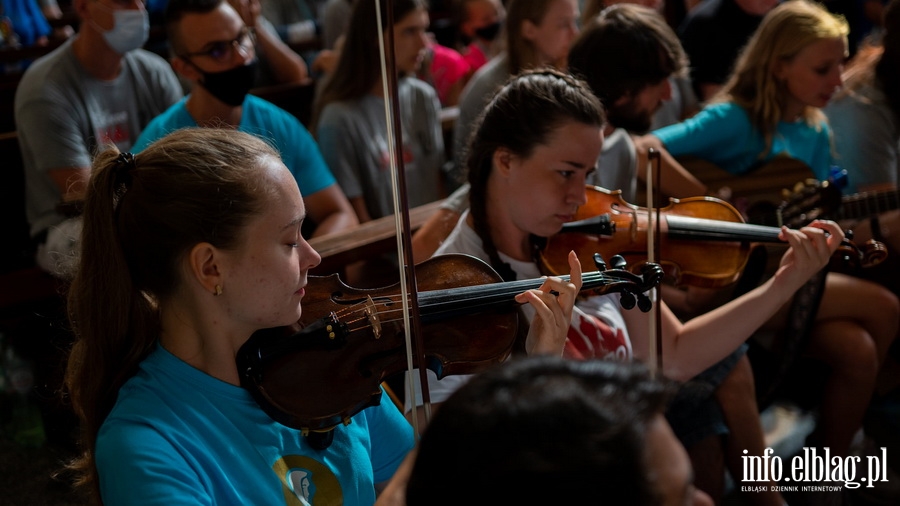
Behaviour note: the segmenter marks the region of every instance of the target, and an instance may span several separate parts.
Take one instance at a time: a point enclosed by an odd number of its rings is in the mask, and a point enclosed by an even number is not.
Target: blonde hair
[[[783,112],[787,91],[783,83],[776,79],[774,73],[777,64],[792,60],[801,50],[822,39],[843,38],[846,47],[849,26],[843,17],[831,13],[820,4],[806,0],[790,0],[774,8],[766,15],[737,60],[734,71],[720,92],[714,97],[713,102],[733,101],[744,108],[750,117],[751,122],[762,134],[765,140],[765,148],[759,157],[764,157],[771,148],[773,135],[779,121],[783,120]],[[802,114],[803,119],[812,126],[824,122],[824,115],[818,108],[806,107]]]

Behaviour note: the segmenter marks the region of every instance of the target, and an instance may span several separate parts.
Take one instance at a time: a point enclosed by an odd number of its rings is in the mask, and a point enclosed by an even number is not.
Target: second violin
[[[669,205],[659,210],[660,241],[658,262],[676,285],[687,285],[711,288],[721,288],[737,281],[745,266],[754,243],[780,243],[779,234],[781,228],[744,223],[739,211],[726,202],[713,197],[703,196],[683,199],[672,199]],[[607,258],[620,254],[631,270],[637,269],[647,260],[649,209],[630,204],[622,199],[620,191],[612,191],[589,185],[586,190],[587,202],[578,209],[574,220],[564,225],[560,233],[548,239],[543,249],[539,253],[544,272],[555,273],[565,269],[567,253],[571,250],[578,252],[582,262],[586,262],[588,256],[598,252]],[[839,250],[843,260],[859,265],[870,265],[884,259],[879,250],[860,252],[847,240],[846,247]]]

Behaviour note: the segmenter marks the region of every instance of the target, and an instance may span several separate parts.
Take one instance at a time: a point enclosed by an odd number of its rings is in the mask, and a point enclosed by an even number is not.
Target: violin
[[[672,198],[669,205],[659,210],[660,241],[658,262],[675,285],[687,285],[708,288],[723,288],[737,281],[747,262],[754,243],[783,243],[778,237],[781,228],[745,223],[739,211],[725,201],[714,197],[702,196],[683,199]],[[607,257],[619,254],[632,269],[639,269],[647,257],[647,237],[648,209],[629,204],[621,196],[621,192],[588,185],[586,190],[587,202],[577,210],[574,220],[565,224],[560,232],[547,240],[537,257],[543,272],[551,274],[568,269],[567,253],[574,249],[580,255],[595,251]],[[883,245],[875,245],[862,251],[846,238],[836,253],[837,259],[856,268],[868,267],[877,264],[888,255]]]
[[[327,276],[309,276],[302,316],[296,326],[259,330],[239,349],[236,360],[242,384],[272,419],[305,433],[328,431],[339,424],[348,424],[355,413],[380,402],[382,381],[390,375],[407,369],[401,299],[397,285],[375,289],[356,289],[345,285],[335,273]],[[420,289],[418,299],[428,368],[440,378],[452,374],[472,374],[509,357],[518,333],[518,306],[513,297],[526,290],[539,287],[544,279],[506,282],[486,263],[472,256],[455,254],[437,256],[415,266]],[[582,290],[597,294],[620,293],[623,308],[650,310],[650,300],[644,293],[661,282],[663,273],[657,264],[645,264],[640,275],[627,270],[609,269],[597,256],[598,271],[584,272]]]

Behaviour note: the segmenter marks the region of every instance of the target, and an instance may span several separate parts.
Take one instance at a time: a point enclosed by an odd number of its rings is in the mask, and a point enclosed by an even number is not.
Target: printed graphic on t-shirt
[[[574,314],[573,319],[573,324],[569,326],[564,352],[564,357],[583,360],[592,358],[609,359],[625,362],[629,360],[628,345],[622,329],[614,329],[596,317],[585,314]]]
[[[121,111],[116,113],[106,114],[102,117],[98,119],[95,135],[99,146],[103,146],[111,143],[116,145],[119,150],[126,150],[131,148],[131,143],[132,136],[129,126],[127,111]]]
[[[276,462],[273,469],[282,481],[286,506],[339,505],[343,504],[343,494],[339,481],[330,468],[321,462],[307,456],[298,455],[284,456]]]
[[[389,152],[386,147],[381,153],[380,170],[386,172],[390,170],[390,157]],[[402,153],[403,157],[404,168],[410,164],[414,162],[414,156],[411,150],[404,144]]]

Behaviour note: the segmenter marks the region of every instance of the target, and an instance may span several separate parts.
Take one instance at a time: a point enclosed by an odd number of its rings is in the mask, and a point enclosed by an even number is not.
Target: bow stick
[[[400,289],[402,304],[406,342],[409,392],[406,393],[414,404],[415,396],[415,383],[412,376],[413,363],[418,364],[419,375],[426,420],[430,418],[431,412],[430,395],[428,390],[424,348],[420,322],[415,271],[412,256],[411,231],[405,172],[402,157],[396,155],[403,152],[403,145],[400,118],[397,75],[394,48],[394,20],[392,0],[386,0],[384,24],[381,19],[381,0],[374,0],[376,4],[376,21],[380,34],[383,25],[387,43],[384,36],[378,37],[381,60],[381,69],[387,127],[389,163],[394,201],[394,213],[399,265],[403,266],[400,272]],[[419,436],[418,416],[411,416],[415,434]],[[413,349],[416,353],[413,358]]]
[[[659,151],[653,148],[649,148],[647,157],[646,198],[648,208],[647,215],[648,219],[647,238],[648,249],[647,254],[648,262],[654,263],[658,262],[661,237],[659,224],[661,203],[655,201],[659,196],[654,197],[653,186],[659,187],[661,172],[660,164],[661,160]],[[660,285],[656,285],[651,290],[649,295],[654,313],[649,322],[648,358],[650,359],[648,366],[651,376],[655,377],[662,371],[662,337],[661,312],[659,306],[659,298]],[[656,167],[655,181],[654,183],[653,165],[655,161]],[[656,213],[654,217],[654,207]]]

